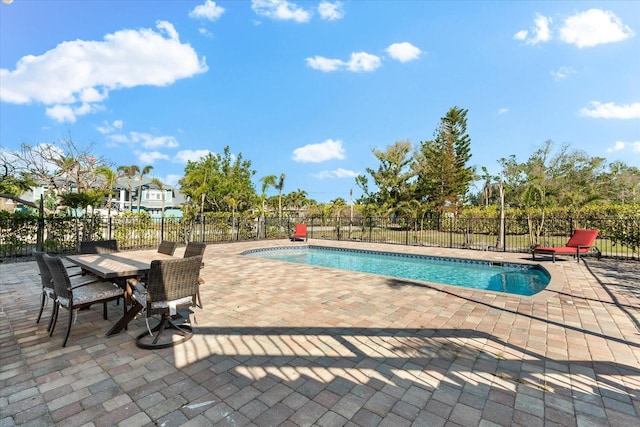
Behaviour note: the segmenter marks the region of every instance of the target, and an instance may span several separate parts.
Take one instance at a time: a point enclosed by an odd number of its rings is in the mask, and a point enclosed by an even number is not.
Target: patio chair
[[[118,252],[118,247],[117,240],[113,239],[109,240],[89,241],[80,241],[80,253],[85,254],[104,254]]]
[[[594,247],[598,254],[598,259],[600,256],[600,252],[594,245],[595,240],[599,232],[597,229],[576,229],[566,245],[562,247],[547,247],[537,246],[532,249],[533,260],[535,260],[536,253],[541,254],[551,255],[554,263],[555,261],[556,255],[571,255],[576,257],[578,263],[580,260],[580,256],[586,254]]]
[[[290,236],[290,240],[293,241],[303,241],[301,240],[307,241],[307,225],[305,224],[296,224],[295,227],[294,233]]]
[[[173,256],[178,243],[169,241],[163,240],[160,244],[158,248],[158,253],[160,253]]]
[[[198,276],[202,259],[202,255],[179,259],[157,260],[152,261],[150,270],[145,283],[130,278],[128,282],[133,289],[132,296],[138,303],[146,307],[147,330],[136,338],[136,345],[140,348],[147,349],[168,348],[187,341],[192,338],[193,332],[189,316],[191,312],[189,308],[196,305],[196,295],[198,291]],[[160,314],[160,321],[155,327],[150,328],[148,319],[152,316]],[[188,314],[184,315],[184,310],[177,311],[184,308],[188,308]]]
[[[203,256],[206,248],[206,244],[199,242],[188,242],[183,257],[186,258],[196,256]],[[199,288],[198,286],[197,299],[199,308],[203,308],[203,306],[200,295]],[[202,285],[206,282],[200,277],[198,277],[198,281],[199,285]],[[200,268],[204,268],[204,263],[202,263]]]
[[[61,306],[65,308],[69,311],[69,316],[66,334],[62,346],[65,347],[69,337],[71,328],[74,322],[74,312],[80,308],[89,307],[93,304],[99,303],[103,303],[103,318],[108,321],[107,310],[107,302],[111,300],[116,300],[123,296],[123,289],[111,282],[101,280],[97,278],[83,283],[73,284],[61,259],[44,253],[43,258],[52,276],[55,295],[54,309],[48,335],[53,335],[59,312]],[[126,314],[126,305],[123,305],[125,314]]]
[[[32,254],[37,263],[41,278],[42,288],[41,303],[36,323],[39,323],[43,312],[49,300],[55,301],[55,292],[53,282],[53,277],[43,257],[46,252],[34,250],[33,249]],[[65,267],[72,283],[72,286],[76,286],[87,282],[95,280],[95,278],[91,276],[85,276],[77,266],[68,267],[66,264]],[[53,317],[53,311],[47,329],[50,330]]]

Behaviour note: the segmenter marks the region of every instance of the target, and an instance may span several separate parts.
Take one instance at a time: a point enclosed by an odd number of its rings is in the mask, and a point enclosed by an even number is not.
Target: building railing
[[[163,239],[185,244],[190,241],[217,243],[286,238],[290,236],[297,222],[307,223],[308,238],[331,240],[456,248],[475,250],[529,253],[534,245],[563,246],[576,228],[595,228],[600,230],[596,244],[603,257],[640,260],[640,225],[636,219],[614,218],[583,220],[568,218],[547,218],[542,226],[531,219],[506,219],[502,231],[498,220],[494,218],[458,218],[435,214],[419,218],[389,218],[385,217],[355,218],[334,217],[284,218],[280,221],[276,218],[210,218],[189,220],[172,218],[161,219],[112,217],[80,218],[47,218],[0,219],[0,258],[30,256],[32,249],[40,247],[49,252],[69,254],[78,252],[79,242],[85,240],[116,239],[122,250],[157,247]]]

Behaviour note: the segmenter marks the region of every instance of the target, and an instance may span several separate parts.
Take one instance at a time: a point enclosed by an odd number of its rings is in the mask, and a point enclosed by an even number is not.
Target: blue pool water
[[[370,273],[406,279],[412,279],[436,283],[529,296],[536,294],[548,285],[550,276],[542,267],[535,265],[474,260],[397,253],[310,246],[295,246],[252,250],[244,252],[243,255],[346,270]]]

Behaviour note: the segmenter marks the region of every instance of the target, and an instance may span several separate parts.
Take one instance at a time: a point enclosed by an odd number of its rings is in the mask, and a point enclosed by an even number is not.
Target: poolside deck
[[[36,325],[41,288],[35,262],[0,264],[0,426],[27,425],[163,426],[183,425],[328,426],[493,425],[640,426],[640,263],[589,259],[580,265],[571,259],[540,262],[553,273],[553,286],[533,297],[521,297],[240,256],[245,249],[293,244],[284,240],[209,245],[205,254],[202,295],[204,310],[196,309],[197,335],[189,342],[171,349],[150,351],[136,348],[133,338],[145,329],[143,317],[132,322],[128,330],[112,338],[104,334],[121,312],[120,306],[110,305],[110,321],[103,320],[100,307],[80,312],[66,348],[61,348],[66,318],[61,318],[53,338],[47,337],[45,320]],[[410,251],[423,254],[532,262],[528,255],[358,243],[311,241],[308,244],[328,244],[387,251]]]

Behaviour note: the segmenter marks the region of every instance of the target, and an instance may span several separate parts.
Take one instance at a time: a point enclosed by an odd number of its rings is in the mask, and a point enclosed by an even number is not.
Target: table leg
[[[137,314],[144,308],[140,303],[135,302],[131,308],[124,314],[122,318],[118,320],[111,329],[107,332],[106,336],[112,336],[117,334],[127,327],[129,322],[134,319]]]

